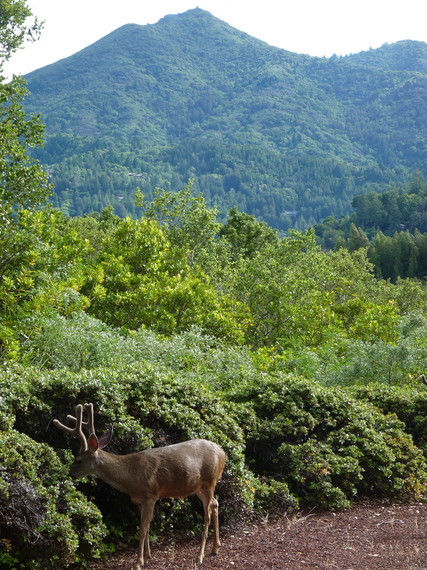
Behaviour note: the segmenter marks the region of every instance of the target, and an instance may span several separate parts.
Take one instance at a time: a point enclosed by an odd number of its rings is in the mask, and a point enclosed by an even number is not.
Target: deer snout
[[[87,470],[83,464],[83,463],[82,459],[78,458],[72,463],[70,470],[69,471],[69,475],[74,479],[78,479],[88,474]]]
[[[69,474],[71,477],[71,478],[75,480],[79,478],[80,477],[76,469],[75,469],[73,465],[70,469]]]

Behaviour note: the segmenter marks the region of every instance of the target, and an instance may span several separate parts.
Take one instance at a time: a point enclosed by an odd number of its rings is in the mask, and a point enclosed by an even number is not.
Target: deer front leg
[[[137,504],[140,510],[141,519],[139,533],[139,538],[138,557],[136,563],[131,570],[141,570],[146,562],[147,564],[151,555],[149,543],[149,528],[153,515],[155,500],[141,504]]]

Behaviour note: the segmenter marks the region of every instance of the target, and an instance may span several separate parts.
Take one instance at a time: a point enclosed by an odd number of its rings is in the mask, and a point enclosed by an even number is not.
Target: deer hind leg
[[[211,503],[211,511],[213,524],[214,534],[214,541],[212,550],[211,555],[217,555],[219,546],[221,546],[219,534],[219,521],[218,519],[219,505],[218,501],[214,498],[212,498]]]
[[[138,505],[140,511],[141,519],[139,533],[139,539],[138,556],[136,564],[133,566],[132,570],[141,570],[145,563],[148,563],[149,559],[151,556],[149,541],[149,528],[153,515],[155,502],[151,502]]]
[[[150,526],[148,526],[147,531],[145,535],[144,550],[144,562],[148,562],[148,561],[151,557],[151,553],[149,539],[149,530]]]
[[[208,535],[209,527],[213,516],[214,538],[214,543],[212,553],[210,554],[215,555],[218,553],[218,549],[220,545],[219,534],[218,511],[218,502],[213,496],[212,491],[202,489],[197,494],[203,503],[204,511],[204,531],[203,531],[201,544],[197,561],[200,565],[203,562],[205,547]]]

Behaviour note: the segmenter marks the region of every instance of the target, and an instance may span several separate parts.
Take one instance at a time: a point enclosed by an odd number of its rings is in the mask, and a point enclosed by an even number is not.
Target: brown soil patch
[[[427,504],[400,505],[357,505],[346,512],[306,513],[247,527],[235,532],[222,533],[222,544],[218,556],[209,556],[210,543],[207,544],[207,555],[201,567],[194,564],[198,548],[197,540],[192,539],[186,542],[163,538],[152,545],[152,557],[146,570],[194,570],[198,568],[205,570],[309,570],[427,570]],[[94,566],[98,570],[130,570],[136,559],[136,550],[117,553],[108,563]]]

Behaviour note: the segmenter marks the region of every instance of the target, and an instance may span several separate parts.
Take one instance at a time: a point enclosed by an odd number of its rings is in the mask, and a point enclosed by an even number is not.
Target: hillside
[[[41,113],[47,128],[47,145],[36,156],[50,169],[56,189],[54,203],[71,214],[83,214],[113,204],[118,215],[135,214],[134,193],[138,185],[149,199],[156,185],[177,191],[192,177],[210,205],[216,205],[224,215],[235,205],[281,229],[306,227],[328,216],[349,213],[353,196],[371,190],[382,192],[394,185],[405,185],[415,167],[427,173],[426,135],[427,129],[427,44],[405,41],[346,57],[318,58],[292,53],[269,45],[235,29],[199,8],[164,18],[154,25],[127,24],[71,57],[26,75],[31,94],[27,101],[27,110]]]

